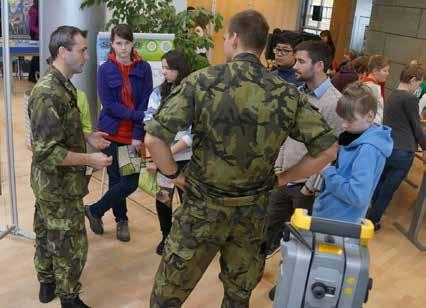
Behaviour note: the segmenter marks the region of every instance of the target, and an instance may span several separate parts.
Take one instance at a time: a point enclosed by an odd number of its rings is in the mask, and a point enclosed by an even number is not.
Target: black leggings
[[[170,232],[170,231],[172,224],[172,211],[173,213],[172,207],[173,195],[167,205],[157,199],[156,202],[156,208],[159,221],[162,234],[164,239],[167,237]],[[183,161],[178,161],[177,163],[180,169],[181,169],[190,161],[187,160]],[[180,202],[182,202],[183,192],[180,188],[176,187],[178,191]],[[174,190],[173,188],[173,192],[174,194]]]

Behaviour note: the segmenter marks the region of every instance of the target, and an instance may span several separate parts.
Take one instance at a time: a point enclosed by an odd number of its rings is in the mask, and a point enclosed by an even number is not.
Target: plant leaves
[[[157,33],[175,33],[175,39],[174,43],[177,49],[181,50],[194,71],[209,65],[208,60],[205,56],[197,54],[195,50],[204,48],[208,49],[214,47],[213,39],[207,30],[209,25],[213,24],[214,33],[220,31],[223,27],[223,16],[219,14],[213,14],[209,11],[203,8],[198,8],[188,11],[177,12],[171,0],[84,0],[81,5],[80,9],[103,3],[113,12],[112,17],[106,24],[106,30],[112,25],[116,25],[123,22],[129,24],[132,28],[134,32]],[[194,31],[198,25],[204,33],[201,37]]]

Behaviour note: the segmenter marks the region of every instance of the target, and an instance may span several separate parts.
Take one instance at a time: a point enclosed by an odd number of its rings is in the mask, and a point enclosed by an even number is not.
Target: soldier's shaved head
[[[49,49],[51,56],[52,60],[56,59],[58,55],[60,47],[63,47],[70,51],[75,44],[74,37],[79,34],[86,39],[87,35],[87,31],[84,31],[76,27],[70,26],[59,26],[51,35],[49,45]]]
[[[228,29],[228,33],[232,35],[232,34],[236,33],[240,41],[246,49],[251,49],[259,53],[261,53],[265,47],[267,41],[267,37],[269,29],[269,26],[264,16],[260,12],[253,10],[245,10],[234,15],[229,22]]]

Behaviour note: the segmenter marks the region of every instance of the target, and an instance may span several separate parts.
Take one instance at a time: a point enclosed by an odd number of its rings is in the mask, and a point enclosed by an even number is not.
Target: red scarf
[[[363,82],[361,83],[372,82],[380,86],[381,91],[381,95],[383,99],[383,102],[385,99],[385,95],[384,97],[385,89],[385,83],[383,82],[380,83],[375,80],[376,79],[366,76],[361,80]]]
[[[133,70],[138,62],[142,61],[142,58],[136,53],[134,53],[132,62],[128,65],[123,64],[118,61],[114,53],[110,53],[107,60],[110,60],[116,64],[121,74],[122,80],[122,86],[120,95],[121,97],[121,103],[129,109],[134,109],[134,99],[132,91],[129,75]],[[110,140],[119,143],[126,144],[131,144],[133,131],[133,120],[121,120],[117,131],[115,135],[111,135],[106,138]]]

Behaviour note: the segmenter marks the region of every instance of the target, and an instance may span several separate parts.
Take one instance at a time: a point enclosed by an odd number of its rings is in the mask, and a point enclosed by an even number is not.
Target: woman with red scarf
[[[102,217],[112,207],[117,225],[117,240],[129,242],[130,238],[127,213],[126,198],[137,189],[139,173],[124,176],[120,176],[118,160],[118,146],[131,145],[135,151],[140,152],[144,135],[143,123],[144,113],[147,108],[149,97],[153,88],[151,66],[141,58],[133,49],[133,33],[130,27],[124,23],[114,27],[111,32],[111,51],[106,62],[101,65],[98,72],[98,92],[102,107],[97,126],[98,130],[110,134],[105,138],[111,141],[111,145],[102,152],[113,157],[113,162],[107,169],[109,180],[109,189],[99,201],[90,206],[86,206],[85,210],[93,232],[100,235],[104,233]]]

